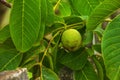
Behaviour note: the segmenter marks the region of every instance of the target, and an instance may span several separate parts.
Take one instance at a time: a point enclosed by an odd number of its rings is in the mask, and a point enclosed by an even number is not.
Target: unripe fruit
[[[61,38],[62,43],[64,47],[65,48],[70,51],[75,51],[79,49],[81,44],[82,38],[80,33],[75,29],[69,29],[65,31],[64,31]]]

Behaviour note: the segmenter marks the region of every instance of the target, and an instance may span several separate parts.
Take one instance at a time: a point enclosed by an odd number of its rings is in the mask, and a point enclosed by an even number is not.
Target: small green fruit
[[[64,47],[69,50],[71,51],[75,51],[79,49],[81,44],[82,38],[80,33],[75,29],[69,29],[63,32],[61,40]]]

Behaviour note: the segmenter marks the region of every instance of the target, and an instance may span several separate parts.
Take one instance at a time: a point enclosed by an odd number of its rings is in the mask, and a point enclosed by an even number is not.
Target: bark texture
[[[9,71],[0,72],[0,80],[29,80],[27,74],[27,69],[25,68],[21,68],[23,69],[20,69]]]

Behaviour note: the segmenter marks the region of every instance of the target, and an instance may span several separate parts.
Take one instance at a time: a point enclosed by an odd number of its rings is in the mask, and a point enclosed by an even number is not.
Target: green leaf
[[[22,52],[24,52],[28,50],[32,47],[33,44],[36,40],[38,36],[40,25],[39,27],[40,23],[40,11],[39,0],[14,0],[12,9],[11,13],[10,22],[10,31],[12,39],[17,49],[18,50]]]
[[[9,49],[3,48],[0,47],[0,71],[7,70],[11,70],[16,69],[19,65],[21,61],[22,55],[22,54],[17,52],[17,51],[13,49]]]
[[[58,34],[56,41],[57,41],[55,45],[52,49],[52,56],[54,69],[55,71],[56,69],[57,65],[56,67],[57,63],[57,59],[58,53],[57,55],[58,51],[59,44],[61,37],[61,33],[59,36]]]
[[[87,53],[88,51],[89,56],[93,56],[94,54],[94,50],[90,48],[86,48]]]
[[[101,40],[104,30],[102,27],[102,24],[101,24],[99,25],[98,25],[96,29],[95,28],[94,32],[97,36],[99,40]]]
[[[49,54],[47,54],[44,59],[43,62],[43,64],[44,66],[53,70],[54,69],[53,64],[53,59],[51,55]]]
[[[26,63],[26,64],[21,66],[20,64],[20,67],[24,67],[28,69],[29,70],[33,69],[34,65],[35,67],[36,61],[37,60],[32,60]]]
[[[85,46],[91,44],[93,39],[93,32],[91,31],[86,31],[85,36],[84,34],[83,45]]]
[[[75,11],[76,11],[81,15],[87,16],[85,15],[90,15],[91,13],[94,9],[100,2],[99,0],[69,0],[72,4],[73,7],[71,7],[75,9]]]
[[[46,0],[47,7],[46,12],[43,12],[46,13],[46,23],[47,26],[51,26],[54,22],[54,18],[55,14],[54,16],[53,6],[52,3],[48,0]],[[45,4],[43,7],[44,9]],[[41,22],[41,24],[42,24],[42,23]],[[45,14],[44,14],[44,15],[45,15]]]
[[[40,27],[39,34],[37,41],[39,44],[39,41],[43,39],[44,34],[47,27],[45,26],[49,26],[49,27],[54,23],[55,17],[53,10],[53,8],[52,3],[48,0],[40,0],[41,5],[40,3],[41,7],[41,18],[40,23],[41,23]]]
[[[0,44],[0,47],[5,47],[7,49],[15,49],[15,47],[11,39],[12,38],[8,38],[8,39],[3,42],[5,43]]]
[[[63,23],[64,21],[65,20],[61,17],[56,15],[54,17],[54,23]]]
[[[68,17],[64,17],[65,23],[68,25],[77,24],[81,25],[79,24],[82,23],[84,24],[84,23],[81,17],[77,16],[66,16]]]
[[[104,74],[103,69],[100,63],[96,57],[95,56],[91,57],[93,58],[97,71],[99,79],[102,80],[104,80]]]
[[[87,60],[87,56],[88,56],[87,52],[83,51],[82,53],[81,49],[75,52],[68,53],[64,54],[63,55],[59,61],[66,66],[73,70],[78,70],[84,67],[85,64]],[[61,54],[62,54],[62,53],[61,52]]]
[[[92,64],[90,64],[87,60],[87,62],[84,68],[78,71],[75,71],[74,74],[74,80],[99,80],[97,76],[93,67],[92,68]]]
[[[10,34],[9,25],[5,26],[1,31],[0,29],[0,43],[2,43],[10,37]]]
[[[104,54],[102,54],[104,62],[106,69],[107,75],[110,79],[111,80],[119,80],[120,78],[120,15],[114,19],[107,27],[104,33],[102,41],[102,53]]]
[[[60,22],[57,22],[55,23],[51,26],[46,28],[45,34],[48,34],[56,32],[60,30],[64,29],[64,24]]]
[[[105,0],[99,0],[101,2]]]
[[[43,80],[60,80],[56,74],[57,73],[55,73],[50,69],[43,67],[42,70],[42,74]]]
[[[30,80],[33,76],[31,72],[27,72],[28,77]]]
[[[92,46],[93,49],[98,52],[101,53],[101,44],[96,44]]]
[[[7,2],[13,2],[13,0],[7,0]]]
[[[44,34],[46,25],[47,13],[47,2],[49,1],[43,0],[39,0],[40,2],[40,8],[41,6],[40,11],[41,12],[40,15],[41,15],[40,22],[40,26],[39,33],[37,41],[39,43],[41,39],[42,41]]]
[[[40,52],[40,49],[39,48],[41,47],[37,46],[37,47],[33,47],[28,51],[23,54],[22,63],[21,65],[23,66],[24,65],[30,61],[34,59],[35,59],[36,55],[37,57]]]
[[[89,17],[87,24],[87,30],[92,30],[96,28],[98,24],[99,25],[102,21],[105,21],[103,20],[107,17],[119,8],[120,8],[120,4],[119,0],[107,0],[103,1],[100,5],[98,5],[95,9],[91,14]]]
[[[59,14],[61,17],[70,16],[71,14],[71,10],[69,4],[66,2],[61,2],[59,6]]]

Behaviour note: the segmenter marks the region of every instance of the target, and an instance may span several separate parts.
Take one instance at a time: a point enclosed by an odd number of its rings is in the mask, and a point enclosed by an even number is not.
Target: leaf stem
[[[56,10],[59,5],[61,1],[62,0],[58,0],[58,1],[54,7],[53,8],[54,12]]]
[[[52,31],[52,33],[60,30],[70,28],[70,27],[74,28],[79,25],[82,25],[81,29],[83,26],[84,28],[85,23],[83,22],[79,22],[81,23],[70,24],[72,25],[68,25],[61,23],[65,26],[63,26]]]
[[[43,56],[40,62],[39,61],[40,69],[40,80],[42,80],[42,63],[44,59],[47,54],[48,50],[50,46],[50,45],[54,39],[61,31],[58,31],[52,38],[49,42],[47,47],[44,52]]]
[[[109,18],[108,18],[104,20],[107,22],[111,22],[113,20]]]
[[[85,25],[84,22],[79,22],[81,23],[77,23],[69,25],[68,24],[67,28],[74,26],[72,27],[79,25],[83,25],[84,26]]]

